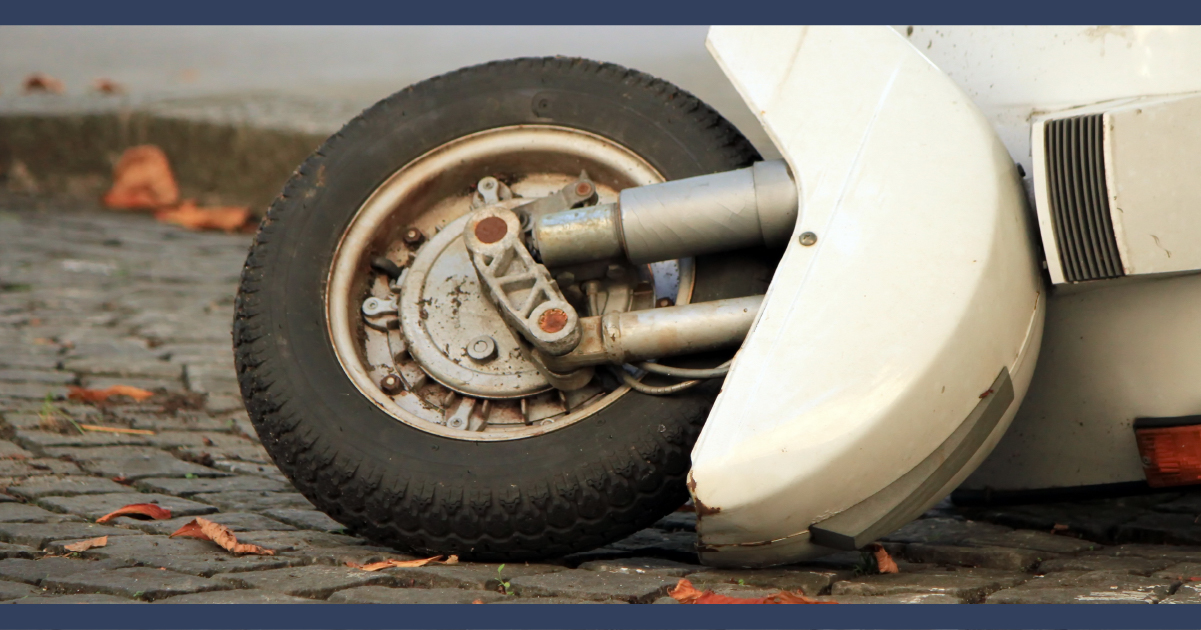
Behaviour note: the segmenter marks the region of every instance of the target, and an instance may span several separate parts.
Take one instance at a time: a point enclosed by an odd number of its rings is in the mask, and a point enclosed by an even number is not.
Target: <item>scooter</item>
[[[1190,168],[1201,152],[1201,29],[713,27],[707,46],[783,157],[765,161],[740,132],[703,102],[666,82],[620,66],[570,58],[517,59],[470,67],[413,85],[361,113],[303,163],[263,219],[243,272],[233,327],[242,395],[263,443],[281,469],[315,505],[363,536],[412,552],[509,561],[582,552],[628,536],[693,499],[702,562],[717,566],[770,566],[863,547],[920,515],[957,488],[964,501],[1101,487],[1120,489],[1201,481],[1201,395],[1188,386],[1201,371],[1201,318],[1189,317],[1200,298],[1200,191]]]

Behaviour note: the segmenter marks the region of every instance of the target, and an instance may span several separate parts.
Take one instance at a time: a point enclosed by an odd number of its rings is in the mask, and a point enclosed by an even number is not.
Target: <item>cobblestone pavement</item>
[[[37,212],[29,200],[0,201],[0,602],[338,603],[507,603],[544,602],[675,603],[664,592],[685,575],[697,586],[732,595],[759,596],[784,588],[847,603],[1201,603],[1201,587],[1190,581],[1201,574],[1201,494],[1165,493],[1120,499],[968,510],[942,506],[883,541],[900,566],[900,573],[878,575],[865,554],[841,553],[813,563],[766,570],[720,571],[696,564],[693,514],[678,512],[632,537],[595,551],[549,562],[506,565],[467,563],[365,572],[344,565],[404,556],[360,538],[319,512],[291,487],[258,444],[239,399],[233,368],[229,328],[236,281],[250,238],[246,235],[196,234],[156,223],[145,216],[54,208]],[[197,514],[225,524],[243,541],[276,550],[275,556],[232,556],[206,541],[166,537]],[[161,392],[141,404],[86,405],[66,400],[67,386],[107,387],[118,383]],[[155,501],[174,512],[170,521],[141,521],[123,517],[103,526],[93,520],[124,504]],[[65,543],[108,534],[108,545],[80,553],[65,552]],[[77,423],[151,430],[145,435],[78,431]]]

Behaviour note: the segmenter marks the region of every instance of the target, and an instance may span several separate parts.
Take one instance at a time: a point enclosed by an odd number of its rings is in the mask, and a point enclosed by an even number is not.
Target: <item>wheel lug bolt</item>
[[[409,245],[418,245],[425,239],[424,235],[419,229],[412,227],[405,231],[403,238],[404,242]]]
[[[485,362],[494,359],[497,355],[497,348],[494,339],[488,336],[482,336],[474,339],[467,344],[465,351],[469,358],[479,362]]]
[[[379,386],[383,392],[389,395],[393,395],[399,393],[402,389],[403,384],[400,378],[394,374],[389,374],[381,379]]]

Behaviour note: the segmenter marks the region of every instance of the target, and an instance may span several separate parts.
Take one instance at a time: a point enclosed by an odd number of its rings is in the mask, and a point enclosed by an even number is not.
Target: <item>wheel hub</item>
[[[463,243],[462,233],[468,217],[464,216],[450,223],[420,249],[402,282],[400,303],[400,322],[410,354],[430,376],[448,388],[463,394],[499,399],[524,397],[550,389],[551,385],[532,363],[523,356],[516,337],[481,290],[477,276]]]

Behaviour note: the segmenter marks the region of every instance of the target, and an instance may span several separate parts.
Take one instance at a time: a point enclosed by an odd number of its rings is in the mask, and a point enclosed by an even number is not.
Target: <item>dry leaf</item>
[[[889,573],[899,573],[899,567],[880,543],[874,543],[868,546],[868,550],[874,554],[876,560],[878,573],[884,574]]]
[[[100,390],[77,387],[69,387],[68,390],[70,399],[86,402],[104,402],[114,395],[128,396],[139,402],[143,401],[153,396],[153,393],[139,388],[123,385],[116,385]]]
[[[141,503],[139,504],[132,504],[124,506],[97,519],[96,523],[105,523],[119,516],[140,516],[147,517],[147,520],[165,520],[171,518],[171,511],[156,504],[150,503]]]
[[[359,569],[366,571],[376,571],[387,568],[411,568],[424,566],[432,563],[447,564],[449,565],[458,563],[458,555],[452,555],[444,560],[444,556],[441,555],[422,559],[408,560],[396,560],[392,559],[371,563],[364,565],[348,561],[345,563],[347,567]]]
[[[274,555],[274,551],[252,544],[238,543],[236,537],[230,529],[225,526],[203,518],[197,518],[183,526],[169,536],[172,537],[192,537],[212,541],[228,551],[239,554]]]
[[[756,598],[740,598],[717,594],[711,590],[700,591],[693,586],[689,580],[681,578],[675,587],[668,591],[668,595],[682,604],[833,604],[837,602],[820,601],[804,596],[801,591],[790,592],[782,591],[772,595]]]
[[[152,145],[140,145],[126,149],[114,169],[114,180],[112,188],[103,196],[102,201],[106,207],[125,209],[155,209],[176,204],[179,200],[179,189],[170,167],[167,157],[159,147]]]
[[[485,602],[481,599],[477,599],[472,601],[472,604],[484,604]]]
[[[107,541],[108,535],[64,545],[64,549],[71,552],[82,552],[94,548],[103,547],[107,545]]]
[[[51,76],[39,73],[35,73],[27,76],[23,83],[23,88],[26,93],[42,93],[63,94],[65,87],[62,81]]]
[[[125,92],[124,86],[110,79],[104,78],[99,78],[94,80],[92,86],[95,91],[104,94],[110,95],[121,94]]]
[[[151,430],[143,430],[120,427],[112,427],[87,424],[79,424],[80,429],[87,431],[115,433],[123,434],[146,435],[156,435],[155,431]]]
[[[199,207],[191,200],[186,200],[177,207],[159,210],[154,215],[159,222],[177,224],[191,230],[219,230],[227,232],[234,232],[246,225],[250,217],[249,209],[245,207]]]

